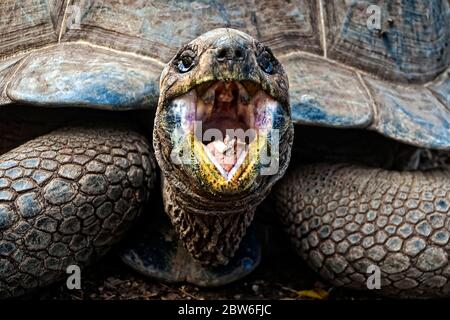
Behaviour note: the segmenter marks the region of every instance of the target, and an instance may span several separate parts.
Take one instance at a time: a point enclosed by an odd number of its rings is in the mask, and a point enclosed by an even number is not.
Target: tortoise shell
[[[51,107],[74,106],[113,110],[141,109],[155,107],[158,97],[158,81],[161,70],[181,46],[201,34],[214,28],[229,27],[244,31],[271,47],[289,75],[292,118],[298,124],[348,128],[365,128],[376,131],[388,137],[410,144],[430,148],[450,150],[450,16],[449,1],[355,1],[339,0],[255,1],[212,1],[114,0],[110,1],[78,0],[2,0],[0,7],[0,105],[21,104]],[[375,13],[378,23],[371,27],[368,22]]]

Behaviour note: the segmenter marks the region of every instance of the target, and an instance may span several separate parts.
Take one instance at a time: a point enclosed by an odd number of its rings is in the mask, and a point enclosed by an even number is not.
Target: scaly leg
[[[343,286],[358,289],[367,289],[367,280],[374,272],[369,266],[379,267],[381,284],[380,293],[399,297],[414,296],[419,297],[450,296],[450,265],[449,261],[450,245],[450,170],[410,171],[391,171],[353,165],[335,164],[320,164],[293,167],[275,189],[276,206],[297,251],[321,276],[337,286]]]
[[[91,126],[79,126],[60,129],[30,141],[0,156],[0,297],[18,296],[32,289],[44,286],[66,276],[66,267],[75,264],[81,267],[105,253],[123,234],[139,214],[153,186],[155,165],[149,144],[145,137],[130,130],[105,125]]]

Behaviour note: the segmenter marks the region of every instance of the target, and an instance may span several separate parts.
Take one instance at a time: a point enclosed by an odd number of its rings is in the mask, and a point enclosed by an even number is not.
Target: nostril
[[[230,60],[239,61],[244,60],[245,56],[245,52],[243,48],[236,48],[225,46],[226,47],[219,48],[217,49],[216,56],[217,61],[222,62],[226,60]]]
[[[242,49],[239,48],[235,50],[235,58],[238,60],[243,60],[244,58],[244,53]]]
[[[224,61],[226,58],[227,54],[227,50],[223,48],[221,49],[219,49],[218,53],[217,51],[217,55],[216,57],[218,61]]]

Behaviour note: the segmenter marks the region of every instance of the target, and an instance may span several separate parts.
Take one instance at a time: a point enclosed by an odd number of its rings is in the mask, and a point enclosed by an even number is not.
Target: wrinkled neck
[[[253,203],[231,202],[222,205],[210,199],[205,198],[194,201],[189,201],[189,197],[185,194],[182,195],[175,191],[165,178],[162,182],[162,187],[165,212],[168,214],[175,229],[186,248],[193,258],[200,262],[202,265],[211,266],[226,265],[234,255],[248,227],[253,219],[256,207],[260,201]]]

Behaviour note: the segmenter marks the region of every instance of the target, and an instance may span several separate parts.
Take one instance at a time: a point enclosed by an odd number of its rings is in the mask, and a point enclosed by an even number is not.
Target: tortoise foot
[[[144,232],[140,232],[128,242],[120,254],[124,263],[140,273],[146,276],[170,283],[186,282],[203,287],[213,287],[225,285],[243,278],[252,272],[259,264],[261,257],[261,246],[256,237],[256,231],[254,226],[250,226],[235,255],[227,265],[215,267],[205,267],[193,259],[187,251],[178,237],[175,231],[167,220],[162,220],[147,227]]]

